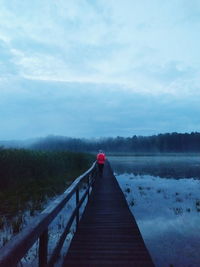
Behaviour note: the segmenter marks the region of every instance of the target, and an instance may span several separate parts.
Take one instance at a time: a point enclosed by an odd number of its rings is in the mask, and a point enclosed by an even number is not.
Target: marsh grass
[[[126,188],[125,191],[126,193],[130,193],[131,191],[131,189],[130,188]]]
[[[182,215],[183,214],[183,210],[182,207],[176,207],[174,208],[173,209],[173,210],[176,216],[177,215]]]
[[[6,237],[3,237],[2,244],[3,245],[4,245],[10,240]]]
[[[197,212],[200,212],[200,200],[198,199],[196,199],[196,208]]]
[[[0,230],[2,230],[4,226],[5,220],[3,216],[1,217],[0,218]]]
[[[23,222],[23,216],[24,215],[20,214],[18,215],[14,218],[12,220],[12,224],[11,222],[13,232],[14,234],[18,233],[21,229]]]
[[[19,225],[22,221],[21,217],[16,218],[20,214],[25,210],[29,210],[31,215],[33,216],[35,212],[41,210],[45,202],[50,198],[62,193],[71,183],[75,178],[88,168],[94,159],[93,155],[83,153],[63,152],[48,152],[19,149],[1,149],[0,150],[0,217],[4,216],[7,218],[15,218],[12,222],[14,233],[19,230]],[[0,228],[2,228],[4,224],[4,220],[0,219]]]
[[[131,207],[135,205],[135,200],[133,198],[129,203],[129,204]]]
[[[200,208],[200,200],[197,199],[196,202],[196,206]]]
[[[179,197],[176,197],[176,200],[174,201],[179,202],[183,202],[183,199]]]

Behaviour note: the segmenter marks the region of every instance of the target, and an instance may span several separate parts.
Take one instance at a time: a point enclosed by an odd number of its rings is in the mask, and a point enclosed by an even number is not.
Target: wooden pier
[[[94,267],[115,266],[152,267],[154,266],[149,253],[145,245],[136,222],[128,207],[127,203],[108,162],[106,162],[102,176],[100,177],[97,170],[96,162],[94,162],[91,167],[71,184],[62,195],[58,196],[49,206],[30,222],[28,226],[10,240],[4,247],[0,249],[0,266],[4,267],[19,266],[23,265],[25,256],[33,245],[38,246],[38,255],[34,261],[34,265],[27,263],[27,258],[25,261],[26,266],[52,267],[55,266]],[[76,204],[69,217],[60,236],[51,253],[49,253],[48,238],[51,230],[49,226],[56,217],[63,212],[63,208],[74,195],[76,200]],[[74,221],[77,229],[73,238],[63,263],[58,264],[57,260],[60,254],[67,236],[70,230]],[[80,207],[88,198],[88,201],[81,220],[79,214]]]
[[[91,194],[89,202],[79,223],[78,229],[74,236],[64,261],[63,266],[83,266],[87,267],[92,266],[118,266],[153,267],[154,265],[142,237],[136,222],[128,207],[127,203],[108,162],[105,165],[102,177],[98,177],[95,182],[93,190]]]

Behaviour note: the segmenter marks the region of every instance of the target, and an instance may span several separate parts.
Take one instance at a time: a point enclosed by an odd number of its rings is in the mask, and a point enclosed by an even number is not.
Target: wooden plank
[[[153,262],[145,245],[135,219],[129,209],[124,196],[114,176],[111,168],[108,162],[104,166],[103,176],[98,178],[96,182],[88,204],[82,217],[77,231],[74,236],[64,261],[63,266],[131,266],[150,267],[154,266]]]

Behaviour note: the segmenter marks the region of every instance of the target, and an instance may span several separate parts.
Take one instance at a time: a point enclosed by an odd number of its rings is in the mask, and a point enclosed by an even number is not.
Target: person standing
[[[99,153],[97,155],[97,162],[100,175],[102,175],[105,162],[106,158],[105,153],[104,154],[102,150],[99,150]]]

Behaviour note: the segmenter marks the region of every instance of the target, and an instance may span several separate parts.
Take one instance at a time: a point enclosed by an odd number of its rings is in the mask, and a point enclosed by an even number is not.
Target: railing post
[[[89,202],[90,190],[90,178],[91,174],[89,174],[87,178],[88,192],[88,200]]]
[[[76,194],[76,208],[78,206],[79,202],[79,187],[77,187]],[[76,218],[76,230],[77,230],[79,222],[79,208],[77,209]]]
[[[48,248],[48,229],[44,231],[40,237],[39,242],[39,267],[43,267],[47,266],[47,262]]]

